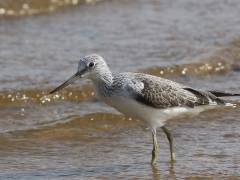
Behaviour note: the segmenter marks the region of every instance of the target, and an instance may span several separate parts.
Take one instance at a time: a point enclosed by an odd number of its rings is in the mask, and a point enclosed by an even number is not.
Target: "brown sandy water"
[[[151,133],[140,121],[123,116],[110,107],[97,100],[90,82],[86,80],[80,80],[63,90],[53,95],[49,95],[50,91],[59,85],[76,72],[78,60],[82,57],[91,53],[97,53],[104,57],[113,73],[126,71],[143,72],[171,79],[177,82],[204,89],[215,90],[221,89],[240,93],[240,17],[240,1],[228,1],[206,0],[197,2],[178,0],[165,1],[161,0],[103,1],[40,1],[35,0],[9,1],[2,0],[0,4],[0,152],[0,179],[189,179],[193,180],[212,179],[240,179],[240,126],[239,113],[240,107],[209,111],[189,119],[175,119],[167,122],[166,126],[172,133],[175,139],[175,151],[177,159],[176,163],[171,163],[167,138],[160,129],[157,134],[160,152],[156,166],[152,168],[150,164],[152,145]]]

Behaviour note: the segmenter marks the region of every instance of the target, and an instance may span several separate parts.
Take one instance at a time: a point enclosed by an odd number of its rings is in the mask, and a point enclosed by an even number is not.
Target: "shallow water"
[[[239,93],[240,87],[240,18],[240,3],[236,1],[225,1],[207,0],[196,2],[179,0],[163,1],[138,1],[95,1],[89,4],[82,1],[41,1],[44,4],[36,4],[40,1],[27,1],[22,0],[17,3],[13,1],[0,1],[0,123],[0,179],[89,179],[192,179],[239,179],[240,173],[240,126],[239,113],[240,107],[214,110],[203,113],[196,117],[188,119],[175,119],[167,122],[166,126],[172,133],[175,139],[175,150],[177,161],[171,164],[167,138],[160,128],[157,135],[160,151],[156,166],[152,168],[150,164],[152,145],[151,133],[140,121],[123,116],[97,99],[90,82],[86,80],[80,80],[54,95],[49,95],[50,91],[66,80],[76,72],[78,60],[82,57],[91,53],[101,54],[106,60],[113,73],[125,71],[143,72],[171,79],[177,82],[204,89],[216,90],[220,89]]]

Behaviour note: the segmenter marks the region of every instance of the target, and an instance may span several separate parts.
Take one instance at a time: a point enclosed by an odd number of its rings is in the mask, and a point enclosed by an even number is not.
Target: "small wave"
[[[69,87],[68,88],[55,93],[50,95],[50,91],[54,88],[45,90],[41,89],[42,90],[38,89],[20,90],[16,92],[12,92],[4,91],[1,92],[0,101],[0,107],[3,106],[11,106],[18,105],[22,103],[28,104],[30,104],[28,103],[41,105],[50,103],[55,102],[59,100],[66,100],[75,102],[84,101],[87,99],[91,98],[95,98],[96,96],[94,92],[93,87],[89,85],[83,85],[81,89]]]
[[[72,5],[85,4],[93,4],[101,0],[40,0],[42,1],[36,0],[17,0],[19,1],[13,0],[2,0],[4,1],[0,1],[0,17],[3,16],[16,16],[14,17],[20,16],[37,14],[42,13],[49,13],[54,11],[61,7],[64,7]]]
[[[192,63],[184,64],[180,65],[176,65],[165,67],[152,67],[145,70],[143,71],[146,73],[164,77],[172,76],[185,75],[190,75],[194,74],[205,75],[209,74],[220,73],[229,71],[233,69],[237,69],[240,59],[240,53],[239,48],[227,48],[225,49],[220,49],[213,54],[205,54],[199,57],[198,57],[193,61],[187,61],[190,62],[194,62]]]
[[[0,120],[1,124],[0,131],[1,133],[6,132],[33,130],[52,127],[56,126],[59,124],[68,124],[77,118],[79,122],[83,122],[82,119],[86,119],[85,115],[86,116],[92,120],[97,116],[93,114],[100,111],[105,113],[114,114],[118,114],[115,110],[109,107],[101,102],[97,102],[93,99],[91,99],[87,101],[82,101],[78,102],[69,100],[67,101],[52,102],[47,104],[41,104],[30,102],[17,102],[3,106],[1,104],[0,113],[1,118]],[[103,114],[100,119],[104,119]]]

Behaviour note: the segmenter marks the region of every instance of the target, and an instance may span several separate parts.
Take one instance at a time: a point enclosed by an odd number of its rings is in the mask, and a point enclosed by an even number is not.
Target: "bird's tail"
[[[207,91],[209,92],[216,96],[217,97],[223,97],[236,96],[240,96],[240,94],[229,93],[225,91]]]
[[[240,94],[237,94],[220,91],[213,91],[196,89],[188,87],[185,87],[184,89],[194,94],[197,98],[196,105],[207,105],[205,104],[214,105],[224,105],[229,106],[236,107],[236,104],[234,104],[238,101],[236,100],[229,99],[230,96],[240,96]]]
[[[224,102],[226,106],[229,106],[236,107],[236,104],[234,104],[238,102],[238,100],[234,99],[235,100],[226,98],[227,97],[240,96],[240,94],[231,93],[224,91],[208,91],[211,93],[216,96],[216,97],[220,99]]]

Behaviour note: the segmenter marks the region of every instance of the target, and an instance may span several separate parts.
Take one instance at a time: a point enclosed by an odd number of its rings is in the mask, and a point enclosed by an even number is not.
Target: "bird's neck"
[[[98,80],[98,84],[106,87],[110,87],[112,85],[113,81],[113,76],[111,72],[106,70],[104,73],[102,73]]]
[[[111,91],[113,82],[113,76],[111,72],[106,70],[105,72],[101,73],[101,77],[100,75],[96,81],[93,81],[95,92],[97,93],[98,97],[102,99],[102,97],[106,97],[110,96]]]

